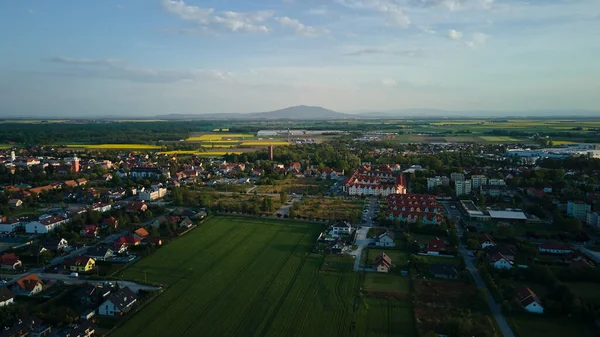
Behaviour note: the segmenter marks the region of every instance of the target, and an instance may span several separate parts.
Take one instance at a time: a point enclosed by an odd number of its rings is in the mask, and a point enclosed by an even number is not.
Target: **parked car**
[[[76,272],[73,272],[69,275],[71,276],[69,277],[76,278],[80,275]]]

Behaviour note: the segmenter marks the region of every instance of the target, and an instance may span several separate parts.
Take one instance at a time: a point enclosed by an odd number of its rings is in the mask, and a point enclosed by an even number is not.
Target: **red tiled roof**
[[[444,240],[440,239],[441,238],[437,238],[429,241],[427,247],[427,251],[436,252],[438,252],[443,250],[446,248]]]
[[[42,282],[37,275],[33,274],[26,276],[16,281],[16,283],[21,289],[30,291],[34,289],[37,284],[43,284]]]

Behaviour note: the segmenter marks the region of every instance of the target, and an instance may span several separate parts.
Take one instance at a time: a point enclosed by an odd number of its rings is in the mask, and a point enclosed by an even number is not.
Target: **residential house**
[[[168,178],[170,178],[170,175],[168,171],[164,171],[160,169],[156,168],[142,167],[135,167],[130,170],[129,175],[133,178],[146,178],[156,180],[160,180],[160,179],[163,175],[167,177]]]
[[[115,217],[111,216],[111,217],[104,219],[102,223],[102,228],[108,228],[110,227],[116,229],[118,226],[118,221]]]
[[[37,294],[43,290],[43,283],[38,276],[34,274],[31,274],[17,280],[10,288],[10,289],[14,294],[19,295],[29,296]]]
[[[376,244],[376,246],[383,247],[395,247],[394,237],[394,233],[390,231],[386,231],[378,236]]]
[[[116,240],[114,241],[116,242],[123,245],[130,246],[135,246],[139,245],[141,240],[139,238],[132,235],[125,235],[127,236],[122,236],[120,237]]]
[[[568,254],[572,252],[572,248],[566,245],[561,244],[557,243],[549,242],[548,243],[544,243],[539,245],[538,248],[540,252],[540,253],[557,254]]]
[[[114,256],[114,251],[109,247],[104,246],[101,246],[97,247],[91,247],[86,251],[86,255],[95,260],[100,261],[105,261],[109,259]]]
[[[145,212],[148,208],[148,206],[142,201],[137,201],[133,202],[130,202],[127,206],[126,210],[128,211],[126,212]]]
[[[71,294],[72,298],[78,302],[85,305],[97,305],[104,301],[104,298],[109,295],[111,291],[110,288],[105,288],[100,286],[96,286],[91,284],[85,284],[75,291]]]
[[[80,236],[89,237],[87,238],[92,238],[96,237],[99,233],[99,228],[95,225],[88,225],[81,229],[80,232]]]
[[[118,291],[113,293],[109,295],[107,299],[99,306],[98,311],[99,315],[106,316],[115,316],[122,315],[132,310],[133,307],[137,300],[137,297],[133,291],[128,287],[124,287]]]
[[[11,220],[7,220],[0,222],[0,233],[12,233],[16,231],[21,225],[21,221],[17,219],[9,219]]]
[[[347,248],[345,242],[339,238],[329,242],[327,248],[330,253],[338,254],[344,252]]]
[[[479,235],[477,239],[480,247],[482,249],[484,249],[491,246],[495,246],[496,245],[495,243],[488,234],[481,234],[483,235]]]
[[[375,258],[375,262],[374,267],[375,268],[377,272],[384,273],[388,273],[390,270],[392,266],[392,259],[386,254],[382,252]]]
[[[14,303],[14,295],[8,288],[4,287],[0,287],[0,307],[6,306],[11,304]]]
[[[332,226],[332,234],[335,235],[351,235],[353,231],[353,228],[351,224],[345,221],[341,221],[336,223]]]
[[[447,279],[457,279],[459,275],[456,269],[455,265],[451,264],[443,263],[434,263],[429,266],[429,270],[431,275],[436,278]]]
[[[517,299],[526,311],[533,313],[543,314],[544,310],[541,302],[535,293],[529,288],[525,286],[523,286],[517,289]]]
[[[95,334],[97,327],[95,323],[88,319],[81,322],[73,324],[68,327],[61,332],[61,336],[68,337],[90,337],[95,336]]]
[[[438,238],[430,240],[427,245],[425,252],[429,255],[439,255],[442,250],[443,252],[446,248],[444,240],[438,237]]]
[[[18,337],[22,336],[33,337],[45,337],[50,335],[51,329],[49,325],[43,325],[40,319],[36,317],[32,316],[28,317],[22,316],[10,327],[4,327],[4,329],[0,330],[0,337]]]
[[[142,227],[134,231],[134,236],[138,237],[141,240],[147,238],[149,235],[148,231],[144,228]]]
[[[498,245],[485,247],[484,251],[488,259],[489,259],[497,254],[501,254],[503,256],[510,262],[514,262],[515,257],[517,249],[514,245],[509,245],[502,244]]]
[[[69,258],[64,260],[64,268],[69,270],[72,272],[87,272],[92,271],[95,267],[95,260],[88,256],[77,256],[73,258]]]
[[[153,201],[162,198],[166,195],[168,189],[164,188],[158,188],[156,189],[152,189],[143,191],[139,193],[138,198],[139,200],[144,201]]]
[[[108,212],[112,209],[112,205],[111,204],[103,203],[96,203],[92,205],[89,208],[90,211],[96,211],[102,213]]]
[[[78,186],[78,183],[74,180],[67,180],[69,181],[65,181],[64,184],[65,185],[72,188]]]
[[[69,247],[68,242],[67,240],[63,238],[49,237],[47,238],[46,238],[42,244],[43,247],[48,250],[53,252],[57,252],[62,251]]]
[[[180,227],[189,228],[191,228],[193,226],[193,222],[187,217],[183,219],[179,224]]]
[[[70,221],[70,220],[63,217],[57,216],[51,216],[40,220],[28,222],[25,226],[26,233],[33,234],[41,234],[48,233],[52,231],[58,227]]]
[[[157,237],[153,237],[152,239],[151,237],[149,241],[151,245],[157,246],[161,246],[163,243],[161,239],[162,238]]]
[[[23,202],[19,199],[11,199],[8,201],[8,205],[13,208],[17,208],[23,205]]]
[[[87,180],[84,178],[79,178],[81,179],[76,179],[77,185],[79,186],[83,186],[87,184]]]
[[[489,258],[489,263],[496,269],[511,269],[512,267],[511,261],[503,255],[501,253],[497,253]]]
[[[3,254],[0,258],[0,265],[1,269],[5,269],[14,270],[19,269],[22,267],[22,263],[19,258],[19,257],[14,254],[10,253],[12,254]]]
[[[113,175],[109,173],[107,173],[102,176],[102,180],[107,181],[107,182],[112,180],[113,179]]]

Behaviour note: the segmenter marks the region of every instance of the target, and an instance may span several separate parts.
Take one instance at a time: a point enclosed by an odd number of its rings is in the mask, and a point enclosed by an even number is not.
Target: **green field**
[[[394,292],[398,293],[409,294],[411,290],[410,285],[410,279],[407,277],[403,277],[398,275],[372,272],[365,273],[364,285],[363,287],[365,291],[386,292]]]
[[[550,337],[562,337],[567,336],[588,337],[597,336],[596,330],[591,322],[585,322],[572,318],[542,315],[530,314],[520,314],[508,318],[509,323],[517,337],[541,336]]]
[[[515,138],[504,136],[480,136],[482,137],[479,137],[488,142],[500,143],[505,142],[519,142],[520,140]]]
[[[161,146],[157,146],[145,144],[100,144],[96,145],[88,144],[70,144],[65,147],[72,148],[98,149],[110,150],[111,149],[142,149],[146,150],[151,149],[161,149]]]
[[[215,217],[189,233],[135,264],[124,272],[124,279],[143,280],[146,273],[148,281],[170,285],[165,292],[122,325],[112,336],[376,336],[385,331],[385,336],[414,336],[414,323],[408,327],[399,322],[412,319],[412,310],[405,305],[367,304],[356,300],[360,283],[359,274],[351,271],[352,260],[311,253],[314,242],[323,226],[308,223],[237,217]],[[371,322],[372,317],[378,317],[377,326]],[[354,320],[357,327],[351,327]]]

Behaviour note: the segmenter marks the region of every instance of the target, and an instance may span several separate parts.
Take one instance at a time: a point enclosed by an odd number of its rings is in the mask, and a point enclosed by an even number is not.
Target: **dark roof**
[[[104,256],[106,255],[108,251],[112,251],[109,247],[103,246],[99,247],[93,247],[89,248],[86,252],[87,255],[93,257]]]
[[[332,226],[337,227],[351,227],[351,224],[345,221],[341,221],[336,223]]]
[[[128,287],[125,287],[110,295],[107,300],[109,300],[122,311],[124,309],[130,304],[134,302],[137,298],[134,292]]]
[[[0,331],[0,337],[9,337],[27,335],[31,331],[36,329],[40,327],[42,323],[40,319],[34,316],[30,316],[28,317],[23,317],[19,319],[12,327],[7,327]]]
[[[0,290],[0,302],[3,302],[12,298],[14,298],[14,294],[7,288],[5,287],[1,287]]]
[[[142,172],[151,173],[162,174],[162,172],[161,170],[157,168],[143,167],[135,167],[131,169],[130,172],[137,172],[141,173]]]
[[[80,298],[87,296],[91,297],[92,296],[93,296],[96,291],[96,287],[90,284],[86,284],[80,288],[74,292],[73,292],[72,296],[79,299]]]
[[[381,264],[383,264],[387,266],[388,268],[392,266],[392,261],[390,257],[386,254],[385,253],[381,253],[376,257],[375,261],[375,265],[377,266]]]
[[[430,273],[434,275],[444,275],[456,277],[458,276],[458,272],[453,264],[439,263],[434,263],[429,266]]]
[[[496,245],[494,246],[489,246],[484,249],[485,253],[489,256],[492,256],[499,253],[505,256],[514,256],[516,253],[516,247],[515,247],[511,245]]]
[[[86,320],[78,324],[74,324],[69,327],[68,328],[63,330],[59,335],[60,336],[84,336],[89,335],[85,332],[88,331],[93,331],[97,329],[97,327],[93,322],[89,320]]]

